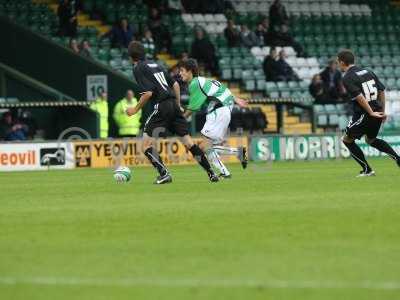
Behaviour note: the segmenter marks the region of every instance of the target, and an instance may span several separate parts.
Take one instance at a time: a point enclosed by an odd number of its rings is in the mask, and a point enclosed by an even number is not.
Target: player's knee
[[[147,149],[154,146],[154,142],[153,139],[149,138],[144,138],[143,141],[143,148],[146,149]]]
[[[187,149],[193,148],[191,147],[195,144],[194,143],[192,139],[189,135],[186,135],[180,138],[181,141]]]
[[[377,138],[370,138],[366,137],[365,140],[367,144],[371,145],[376,139]]]
[[[346,135],[345,134],[342,138],[342,141],[345,143],[349,144],[354,142],[354,139]]]
[[[206,151],[209,147],[210,149],[209,143],[206,139],[205,140],[204,138],[200,141],[199,146],[203,151]]]

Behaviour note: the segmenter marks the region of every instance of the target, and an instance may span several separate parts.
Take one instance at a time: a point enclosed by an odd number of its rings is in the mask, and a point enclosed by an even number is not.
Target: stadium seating
[[[223,32],[227,24],[227,20],[225,15],[221,14],[214,14],[216,15],[208,14],[182,14],[182,18],[185,23],[190,27],[199,26],[205,29],[207,33],[212,34],[219,34]]]
[[[394,116],[399,114],[398,103],[400,87],[400,47],[398,43],[399,37],[400,9],[391,9],[388,0],[368,0],[362,1],[342,0],[282,0],[290,16],[290,29],[293,36],[306,49],[307,57],[298,57],[292,47],[285,47],[288,62],[300,77],[301,82],[266,82],[262,67],[262,61],[269,52],[269,47],[237,48],[228,48],[223,32],[228,18],[233,17],[237,24],[246,24],[253,30],[263,14],[266,15],[273,0],[232,0],[233,5],[238,13],[228,16],[222,15],[174,13],[165,15],[163,22],[169,28],[172,38],[172,54],[176,55],[189,50],[193,39],[193,28],[198,25],[205,29],[207,36],[216,47],[221,79],[241,86],[242,90],[257,98],[267,96],[273,98],[286,97],[309,103],[311,98],[308,92],[308,87],[311,77],[322,70],[330,57],[334,56],[340,48],[352,48],[359,58],[359,63],[366,67],[370,67],[384,82],[388,89],[388,112]],[[7,16],[63,45],[67,45],[70,39],[57,37],[55,30],[58,22],[55,13],[46,4],[35,4],[28,0],[12,1],[0,0],[0,13]],[[103,21],[110,25],[120,18],[125,17],[140,30],[147,22],[148,7],[139,1],[112,0],[85,0],[84,5],[84,12],[89,16],[101,15]],[[78,28],[78,40],[87,39],[92,46],[94,59],[115,69],[127,76],[132,77],[131,66],[127,58],[126,50],[111,49],[109,39],[99,39],[100,30],[92,26],[83,26]],[[342,110],[331,114],[325,112],[317,113],[321,126],[326,127],[336,124],[340,128],[345,114]],[[394,119],[386,124],[397,124],[398,120]]]
[[[320,1],[312,0],[301,1],[295,0],[285,0],[282,1],[290,15],[300,15],[309,16],[314,15],[318,16],[325,15],[371,15],[371,8],[365,4],[343,4],[338,0],[324,0]],[[273,0],[233,0],[233,3],[237,11],[243,13],[247,12],[268,13],[270,5],[273,3]]]

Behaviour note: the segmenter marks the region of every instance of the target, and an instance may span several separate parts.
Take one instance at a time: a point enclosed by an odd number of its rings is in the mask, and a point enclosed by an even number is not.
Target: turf
[[[234,178],[212,185],[197,166],[173,167],[174,184],[154,187],[151,183],[155,174],[151,168],[135,168],[132,182],[125,184],[115,184],[109,169],[86,169],[67,171],[0,173],[0,299],[168,299],[353,299],[400,299],[400,171],[388,158],[371,160],[378,176],[374,178],[353,178],[358,169],[352,160],[313,162],[293,162],[251,165],[245,172],[237,165],[231,165]]]

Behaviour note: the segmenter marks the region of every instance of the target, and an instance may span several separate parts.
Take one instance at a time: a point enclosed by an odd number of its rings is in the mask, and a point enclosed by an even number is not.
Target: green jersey
[[[234,97],[230,91],[226,86],[222,84],[218,81],[199,76],[192,79],[189,84],[189,102],[188,109],[193,111],[197,111],[201,109],[204,104],[208,105],[208,113],[219,107],[224,106],[232,107],[234,103]]]

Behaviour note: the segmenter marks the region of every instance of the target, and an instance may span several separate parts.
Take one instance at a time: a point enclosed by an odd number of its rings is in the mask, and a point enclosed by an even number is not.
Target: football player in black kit
[[[218,178],[212,169],[204,153],[193,141],[189,134],[188,125],[186,119],[184,118],[180,104],[180,88],[178,83],[173,80],[165,70],[153,61],[145,59],[145,50],[143,46],[140,42],[135,41],[130,43],[128,49],[128,53],[134,65],[133,70],[134,75],[140,90],[140,99],[137,105],[133,108],[128,108],[126,112],[129,116],[136,114],[150,99],[155,103],[154,110],[145,123],[143,137],[144,153],[151,163],[158,170],[159,174],[154,184],[163,184],[172,182],[172,178],[170,173],[163,162],[156,149],[155,140],[156,137],[164,137],[167,131],[174,133],[180,137],[181,141],[207,173],[211,182],[217,182]]]
[[[385,109],[385,87],[374,73],[364,68],[356,66],[354,54],[349,50],[344,50],[338,53],[338,61],[340,69],[344,72],[343,83],[352,100],[353,110],[353,115],[346,129],[343,139],[343,143],[349,150],[352,156],[363,169],[357,177],[374,176],[375,173],[367,162],[363,153],[359,146],[355,143],[355,139],[359,139],[365,135],[365,139],[368,144],[391,157],[397,164],[400,168],[400,157],[387,142],[381,139],[377,138],[382,122],[386,120]]]

